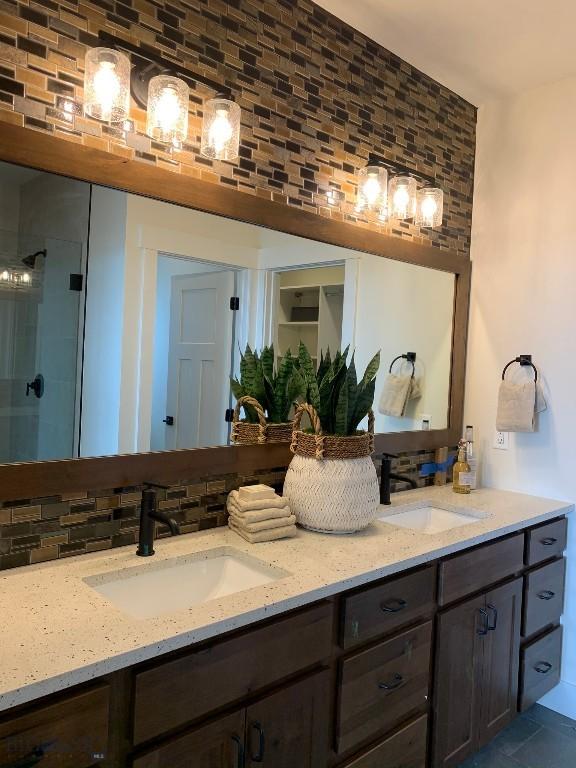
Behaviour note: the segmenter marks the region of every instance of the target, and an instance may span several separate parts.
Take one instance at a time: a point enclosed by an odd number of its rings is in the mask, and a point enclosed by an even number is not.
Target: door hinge
[[[230,299],[230,310],[234,311],[238,311],[240,307],[240,301],[239,297],[233,295]]]
[[[234,410],[229,408],[230,409],[226,409],[225,414],[225,421],[228,423],[232,423],[234,415]]]
[[[84,278],[82,274],[70,274],[69,290],[74,291],[81,292],[83,289]]]

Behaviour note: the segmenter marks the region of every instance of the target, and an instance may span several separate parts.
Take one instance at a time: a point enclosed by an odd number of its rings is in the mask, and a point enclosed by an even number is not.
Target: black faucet
[[[180,533],[180,529],[178,523],[167,515],[157,509],[158,493],[158,488],[163,490],[169,487],[151,483],[145,483],[142,493],[138,547],[136,555],[143,557],[147,557],[155,554],[153,546],[155,534],[155,521],[165,524],[169,528],[172,536]]]
[[[381,460],[380,491],[380,504],[387,505],[391,504],[390,494],[391,490],[391,481],[394,480],[404,482],[410,485],[412,489],[416,489],[418,485],[414,479],[410,477],[391,472],[392,458],[398,458],[396,454],[384,453],[373,457],[377,460]]]

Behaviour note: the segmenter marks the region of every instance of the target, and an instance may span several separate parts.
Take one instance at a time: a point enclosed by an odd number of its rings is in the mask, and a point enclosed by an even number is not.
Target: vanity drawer
[[[140,744],[168,731],[193,721],[219,708],[234,703],[266,686],[313,666],[328,657],[331,653],[333,634],[333,608],[332,603],[324,602],[287,617],[237,636],[191,652],[138,673],[135,680],[134,742]]]
[[[532,566],[555,557],[559,557],[565,550],[567,542],[567,528],[568,522],[566,518],[563,518],[527,531],[526,536],[526,566]]]
[[[410,717],[426,710],[428,704],[432,624],[428,622],[418,627],[407,631],[368,650],[359,653],[341,662],[341,675],[337,731],[337,751],[341,753],[357,746],[380,733],[391,730]]]
[[[15,716],[8,716],[0,720],[0,766],[40,764],[43,768],[88,768],[101,762],[107,757],[108,750],[109,690],[107,685],[98,688],[68,696],[48,705],[32,707]]]
[[[404,727],[395,734],[355,759],[351,762],[346,764],[345,768],[425,768],[426,763],[428,714],[423,716]]]
[[[558,623],[563,611],[565,583],[565,571],[566,563],[564,557],[529,573],[525,577],[522,631],[523,637],[530,637],[550,625]]]
[[[506,538],[490,543],[451,557],[441,562],[439,568],[439,604],[443,606],[481,590],[521,571],[524,565],[524,534],[520,533]]]
[[[398,577],[376,586],[367,588],[361,591],[343,598],[342,603],[341,647],[345,649],[352,648],[420,620],[432,617],[435,605],[435,592],[436,566],[424,568],[405,576]]]
[[[562,627],[557,627],[546,635],[522,649],[521,653],[520,676],[519,710],[524,711],[528,709],[544,695],[558,684],[560,680],[560,676],[562,649]]]

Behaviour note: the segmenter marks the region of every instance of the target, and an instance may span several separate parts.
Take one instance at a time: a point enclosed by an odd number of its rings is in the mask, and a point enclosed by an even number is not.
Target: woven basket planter
[[[376,518],[379,502],[379,487],[376,471],[371,456],[374,443],[374,415],[370,412],[368,432],[348,437],[323,435],[318,415],[312,406],[305,404],[298,407],[295,417],[291,448],[294,455],[287,472],[283,494],[287,499],[299,525],[310,530],[333,534],[351,533],[364,529]],[[315,434],[303,433],[299,427],[304,413],[309,415]]]
[[[238,400],[234,411],[231,436],[232,442],[236,444],[244,444],[289,442],[292,437],[292,423],[269,423],[259,402],[252,397],[244,396]],[[240,409],[246,405],[252,407],[256,412],[259,420],[257,424],[240,420]]]

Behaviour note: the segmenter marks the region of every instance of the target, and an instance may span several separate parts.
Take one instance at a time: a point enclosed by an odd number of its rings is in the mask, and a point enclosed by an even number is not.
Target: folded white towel
[[[284,526],[282,527],[253,533],[235,525],[233,521],[229,519],[229,527],[236,533],[250,543],[256,543],[272,541],[284,538],[288,538],[296,536],[297,530],[295,525]]]
[[[240,511],[260,510],[272,508],[283,508],[289,505],[287,500],[277,495],[273,498],[270,498],[250,501],[248,502],[240,498],[238,491],[235,490],[230,493],[228,498],[233,500],[233,501]]]
[[[275,498],[276,494],[273,488],[262,484],[240,487],[238,490],[239,497],[246,502],[250,502],[257,500]]]
[[[291,516],[291,511],[289,506],[278,508],[271,508],[267,509],[242,511],[235,505],[233,501],[229,500],[227,506],[229,514],[234,515],[246,523],[254,523],[276,519],[284,520]]]
[[[231,513],[229,519],[236,528],[241,528],[247,532],[256,533],[260,531],[270,530],[296,524],[296,517],[292,515],[285,517],[254,522],[247,522],[244,517]]]
[[[385,381],[379,401],[378,409],[380,413],[393,417],[401,417],[404,413],[412,384],[412,377],[408,375],[402,376],[394,374],[388,374]]]
[[[499,388],[496,424],[496,430],[504,432],[534,432],[536,425],[536,414],[543,411],[548,407],[540,386],[533,381],[517,384],[507,381],[502,381]]]

